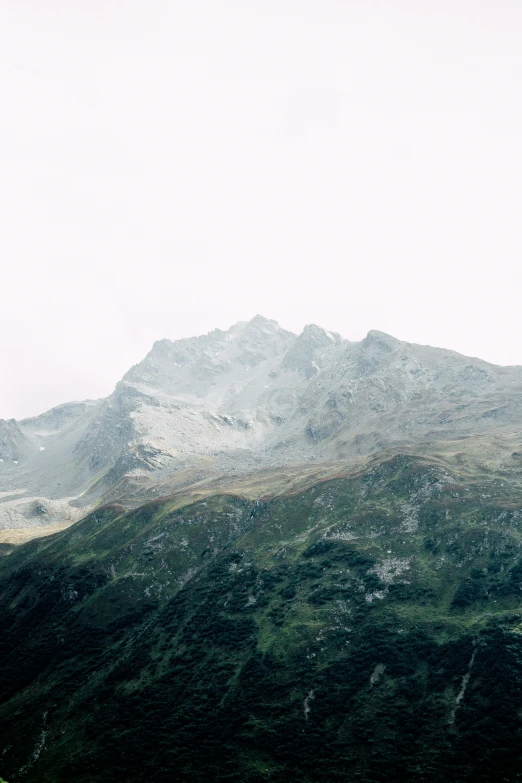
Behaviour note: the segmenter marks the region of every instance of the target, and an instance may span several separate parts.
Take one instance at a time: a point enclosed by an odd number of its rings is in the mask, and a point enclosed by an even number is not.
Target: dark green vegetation
[[[292,494],[255,502],[233,494],[211,496],[188,505],[163,499],[128,513],[116,506],[100,509],[67,531],[21,546],[1,561],[0,771],[12,783],[219,781],[241,782],[398,781],[522,781],[522,495],[510,478],[461,478],[425,458],[397,455],[367,470],[321,482]]]

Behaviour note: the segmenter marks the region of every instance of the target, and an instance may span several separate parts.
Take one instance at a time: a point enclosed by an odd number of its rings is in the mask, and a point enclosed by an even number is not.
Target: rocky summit
[[[498,367],[445,350],[409,344],[375,331],[356,343],[312,325],[296,336],[259,315],[251,321],[195,338],[157,342],[142,362],[130,369],[107,399],[65,404],[32,419],[0,422],[2,554],[0,568],[0,776],[11,783],[189,783],[336,783],[477,783],[522,782],[522,367]]]
[[[308,325],[299,336],[280,328],[276,322],[256,315],[250,322],[240,322],[226,331],[214,330],[207,335],[175,341],[158,340],[144,360],[130,369],[107,399],[63,404],[39,416],[19,421],[0,421],[0,532],[3,541],[18,540],[73,522],[100,503],[114,501],[130,506],[180,487],[258,470],[303,464],[319,464],[351,460],[392,447],[415,448],[436,440],[519,433],[522,423],[522,367],[499,367],[449,351],[402,342],[381,332],[372,331],[360,342],[351,342],[318,326]]]

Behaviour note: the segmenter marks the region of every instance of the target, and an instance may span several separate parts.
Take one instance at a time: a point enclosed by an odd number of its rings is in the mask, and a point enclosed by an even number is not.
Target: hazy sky
[[[29,416],[64,401],[106,395],[129,366],[142,358],[156,338],[191,336],[262,314],[297,332],[312,321],[354,340],[377,328],[405,340],[447,347],[496,362],[522,364],[522,3],[518,0],[382,0],[276,0],[0,0],[0,238],[2,278],[0,317],[0,418]]]

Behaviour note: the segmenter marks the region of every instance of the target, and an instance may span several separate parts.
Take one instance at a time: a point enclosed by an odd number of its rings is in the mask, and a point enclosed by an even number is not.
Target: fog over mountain
[[[216,329],[206,335],[175,341],[159,340],[145,358],[126,373],[109,397],[102,400],[66,403],[31,419],[0,421],[0,527],[6,531],[67,525],[101,502],[118,500],[131,505],[180,487],[226,475],[241,475],[254,470],[355,459],[390,447],[413,448],[432,441],[499,434],[512,435],[522,429],[522,367],[500,367],[446,350],[402,342],[384,333],[371,330],[361,342],[351,342],[318,326],[309,324],[298,336],[259,315],[248,322],[239,322],[226,331]]]

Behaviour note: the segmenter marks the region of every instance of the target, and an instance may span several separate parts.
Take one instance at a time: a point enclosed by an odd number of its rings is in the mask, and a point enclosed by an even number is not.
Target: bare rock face
[[[345,343],[337,333],[332,333],[314,325],[308,325],[293,343],[283,360],[282,365],[284,369],[296,371],[306,381],[311,380],[339,355]]]
[[[374,330],[356,344],[314,325],[307,325],[299,336],[283,329],[274,321],[258,316],[248,322],[240,322],[226,331],[215,330],[206,335],[176,341],[158,340],[144,360],[130,369],[107,399],[65,404],[34,418],[0,422],[0,527],[20,526],[58,521],[56,514],[66,509],[72,520],[103,499],[123,497],[128,486],[163,485],[172,477],[220,473],[238,473],[265,467],[345,459],[396,445],[416,445],[428,441],[522,430],[522,367],[499,367],[451,351],[406,343]]]
[[[16,465],[33,451],[34,446],[30,439],[24,433],[18,424],[13,418],[9,420],[0,420],[0,454],[1,464],[7,468],[11,465]]]

